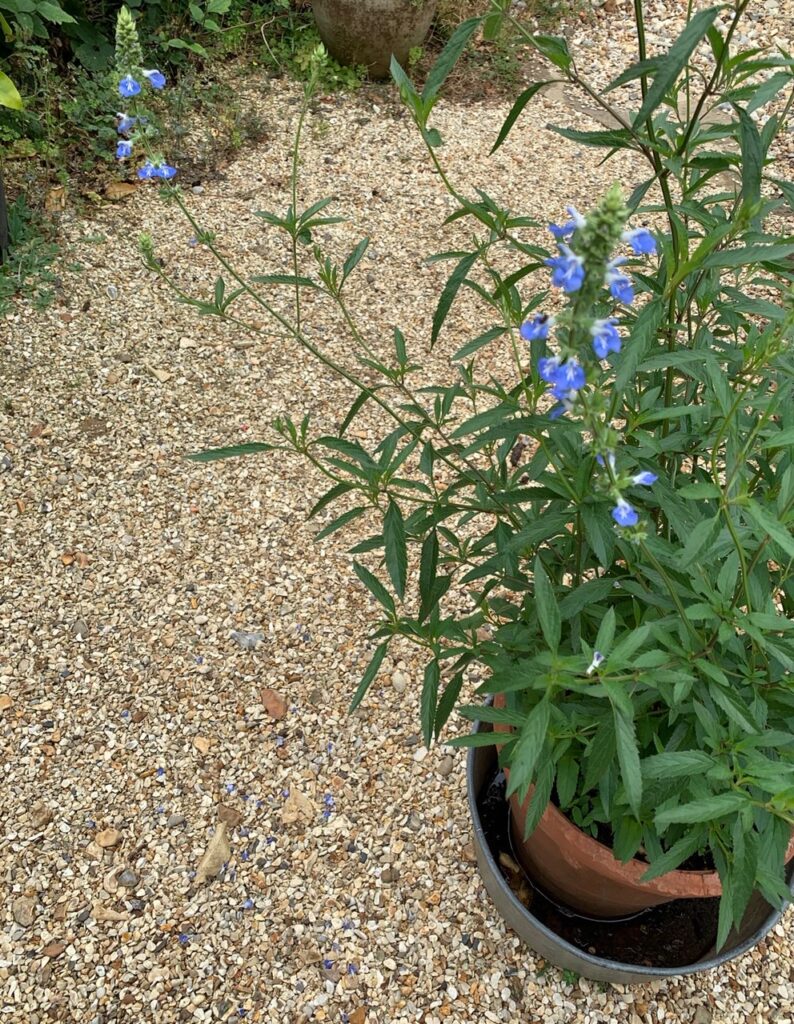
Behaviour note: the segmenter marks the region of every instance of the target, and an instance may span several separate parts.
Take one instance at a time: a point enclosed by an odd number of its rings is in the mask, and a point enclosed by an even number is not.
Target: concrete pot
[[[405,69],[407,65],[409,50],[422,44],[428,33],[436,8],[436,0],[313,0],[312,7],[319,34],[329,53],[339,62],[346,65],[364,65],[372,78],[388,78],[392,53]]]
[[[584,977],[599,981],[635,984],[705,971],[715,968],[745,953],[760,942],[781,919],[781,911],[772,907],[756,892],[752,896],[740,928],[732,931],[719,952],[712,948],[695,962],[675,967],[657,967],[652,965],[625,963],[589,953],[564,939],[533,914],[516,896],[503,876],[489,848],[488,840],[482,825],[478,804],[479,795],[493,776],[497,755],[494,746],[470,749],[467,764],[467,785],[469,809],[472,817],[474,844],[479,870],[486,889],[506,924],[533,950],[558,967],[574,971]],[[787,882],[791,888],[794,863],[790,862],[787,868]],[[476,723],[473,730],[491,730],[490,724]]]

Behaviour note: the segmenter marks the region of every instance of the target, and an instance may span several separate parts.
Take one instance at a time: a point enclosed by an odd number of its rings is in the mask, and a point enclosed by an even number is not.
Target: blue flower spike
[[[612,318],[595,320],[591,328],[592,341],[594,352],[599,359],[605,359],[610,352],[619,352],[621,348],[621,339],[615,327],[616,320]]]
[[[607,271],[605,280],[605,284],[609,287],[611,296],[616,300],[626,305],[630,305],[633,301],[634,297],[634,293],[632,283],[629,277],[621,271],[617,269],[618,263],[623,261],[613,261],[607,265]]]
[[[165,179],[171,179],[177,174],[177,170],[172,166],[164,163],[155,168],[155,176]]]
[[[549,331],[553,323],[554,318],[546,314],[539,314],[532,319],[524,322],[520,329],[520,335],[525,341],[546,340],[549,335]]]
[[[568,294],[579,290],[584,282],[585,272],[583,259],[572,251],[569,246],[560,241],[559,246],[560,252],[559,256],[545,260],[546,265],[552,268],[552,285],[561,288]]]
[[[137,174],[141,180],[148,180],[156,177],[156,168],[149,160],[144,165],[138,169]]]
[[[586,380],[586,375],[584,369],[575,357],[571,357],[557,369],[554,379],[555,392],[558,390],[564,392],[577,391],[584,387]],[[557,397],[562,397],[562,395],[557,395]]]
[[[658,479],[657,475],[649,471],[643,471],[631,477],[633,485],[651,486]]]
[[[636,510],[623,498],[619,498],[616,505],[612,510],[612,517],[619,526],[626,527],[631,527],[636,525],[639,520],[639,516]]]
[[[120,112],[116,114],[117,120],[117,132],[122,135],[128,134],[134,127],[138,119],[123,112]]]
[[[120,139],[117,144],[116,151],[116,158],[120,160],[129,158],[132,154],[132,143],[126,139]]]
[[[125,98],[133,97],[141,92],[141,85],[132,76],[128,74],[121,79],[119,83],[118,90],[120,95]]]
[[[542,380],[554,384],[556,380],[556,375],[560,365],[560,358],[556,357],[541,358],[538,362],[538,373]]]
[[[158,69],[149,69],[142,72],[143,76],[146,77],[152,87],[157,90],[163,89],[166,83],[165,77]]]
[[[656,241],[654,237],[648,229],[641,227],[634,229],[630,229],[623,232],[621,236],[622,240],[630,245],[635,255],[651,255],[655,254],[657,250]]]
[[[562,226],[555,224],[549,224],[549,230],[558,241],[563,241],[571,236],[577,230],[583,228],[586,224],[586,220],[573,205],[569,205],[566,209],[571,219]]]

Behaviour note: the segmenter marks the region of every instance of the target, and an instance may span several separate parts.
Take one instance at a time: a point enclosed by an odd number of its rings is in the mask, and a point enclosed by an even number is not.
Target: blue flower
[[[614,474],[616,466],[616,458],[614,452],[608,452],[607,460]],[[604,467],[606,464],[604,458],[601,454],[596,454],[596,460],[599,466]]]
[[[182,933],[178,935],[178,940],[181,945],[185,945],[189,944],[190,940],[190,936],[186,933]]]
[[[159,779],[160,778],[164,777],[165,773],[165,768],[161,767],[156,768],[156,775]]]
[[[557,369],[553,382],[555,386],[555,397],[563,398],[563,394],[556,394],[557,391],[564,392],[577,391],[584,387],[586,380],[586,375],[584,369],[575,357],[571,357]]]
[[[172,178],[177,174],[177,170],[173,166],[162,163],[154,169],[154,176],[166,179]]]
[[[125,139],[120,139],[117,144],[116,153],[116,157],[121,160],[128,158],[132,155],[132,143]]]
[[[560,358],[556,357],[543,358],[538,361],[538,372],[542,380],[553,384],[556,380],[556,375],[560,365]]]
[[[243,909],[248,910],[253,909],[254,905],[253,899],[249,897],[244,900],[243,905]]]
[[[622,498],[619,498],[616,505],[612,510],[612,517],[617,524],[624,527],[628,527],[635,526],[639,520],[638,512],[626,501]]]
[[[149,70],[143,70],[143,74],[147,79],[152,87],[157,90],[161,89],[165,86],[166,82],[165,76],[157,69],[151,69]]]
[[[617,269],[617,263],[622,261],[613,261],[607,265],[607,271],[605,281],[610,290],[610,293],[614,299],[627,305],[631,304],[634,298],[634,293],[632,283],[629,277],[621,271]]]
[[[249,850],[245,849],[241,851],[241,861],[246,862],[250,860],[250,854]]]
[[[656,241],[653,235],[645,228],[637,228],[624,231],[621,236],[622,240],[630,245],[633,251],[637,255],[644,255],[655,254],[657,250]]]
[[[604,661],[605,660],[604,655],[597,651],[594,651],[591,663],[586,672],[588,676],[595,672]]]
[[[358,975],[358,967],[353,963],[349,963],[347,967],[347,975]]]
[[[141,90],[141,85],[132,76],[128,74],[121,79],[118,86],[119,94],[125,98],[129,98],[138,94]]]
[[[568,222],[561,226],[552,223],[548,225],[549,230],[558,241],[562,241],[569,237],[578,229],[583,228],[586,224],[586,220],[578,211],[574,206],[570,205],[566,209],[571,218]]]
[[[632,477],[632,483],[635,485],[651,486],[658,479],[657,475],[649,471],[642,471]]]
[[[599,359],[604,359],[609,352],[619,352],[621,348],[621,339],[615,327],[616,320],[613,318],[595,320],[591,328],[592,342],[594,351]]]
[[[326,958],[322,960],[322,965],[325,970],[331,970],[335,963],[331,960]]]
[[[584,280],[585,273],[583,259],[575,254],[565,243],[559,243],[561,255],[556,257],[545,260],[546,265],[552,268],[552,284],[563,289],[567,293],[575,292],[580,289]]]
[[[334,797],[330,794],[326,794],[324,798],[324,803],[326,807],[335,807],[335,801]]]
[[[144,165],[138,169],[137,174],[140,179],[144,180],[151,179],[157,176],[155,167],[149,160]]]
[[[225,785],[226,792],[230,794],[236,790],[236,785],[232,782],[227,782]]]
[[[137,118],[130,116],[120,111],[117,115],[117,132],[120,134],[126,134],[130,132],[137,122]]]
[[[539,314],[532,319],[523,323],[520,329],[520,334],[523,339],[529,342],[536,340],[544,340],[548,338],[549,330],[553,323],[553,318],[545,314]]]

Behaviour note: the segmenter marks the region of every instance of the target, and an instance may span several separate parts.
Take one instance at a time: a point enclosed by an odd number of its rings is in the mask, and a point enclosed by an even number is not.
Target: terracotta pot
[[[525,869],[553,897],[581,913],[596,917],[622,917],[675,899],[713,897],[721,896],[721,885],[717,871],[672,871],[649,882],[639,882],[649,866],[636,858],[624,863],[615,858],[610,849],[582,831],[550,803],[533,833],[524,840],[524,829],[531,792],[523,804],[519,804],[517,794],[511,797],[511,828],[515,854]],[[505,707],[506,701],[502,694],[495,696],[494,707]],[[495,731],[510,732],[510,726],[494,725]]]
[[[401,65],[406,68],[410,49],[422,44],[429,30],[436,8],[436,0],[313,0],[312,9],[320,36],[330,54],[343,65],[365,65],[371,78],[388,78],[392,53]]]

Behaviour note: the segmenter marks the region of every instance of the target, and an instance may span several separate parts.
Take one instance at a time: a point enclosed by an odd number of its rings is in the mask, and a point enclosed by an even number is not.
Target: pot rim
[[[656,967],[611,960],[585,951],[564,939],[533,915],[513,892],[502,875],[490,851],[477,804],[478,794],[475,785],[475,765],[477,758],[488,755],[488,748],[471,747],[467,757],[467,794],[479,869],[487,890],[503,918],[529,946],[559,966],[569,967],[586,977],[598,980],[632,983],[696,973],[716,968],[744,954],[758,944],[781,919],[783,911],[770,906],[768,914],[752,934],[731,946],[726,943],[720,952],[688,964],[672,968]],[[787,882],[794,894],[794,872],[790,863]],[[489,729],[490,724],[477,721],[473,724],[473,732],[479,732],[481,728]]]

